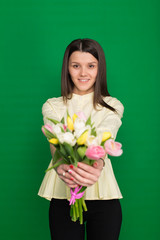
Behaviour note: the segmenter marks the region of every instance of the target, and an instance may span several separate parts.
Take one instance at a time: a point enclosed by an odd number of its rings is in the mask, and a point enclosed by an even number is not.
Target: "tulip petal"
[[[67,116],[67,126],[69,130],[73,131],[74,129],[74,127],[72,119],[71,120],[70,116]]]
[[[75,120],[78,116],[75,114],[73,114],[72,118],[73,120],[73,124],[75,121]]]
[[[86,130],[77,140],[77,144],[80,145],[81,145],[85,144],[88,136],[88,130]]]
[[[104,157],[106,153],[105,152],[105,151],[102,146],[91,146],[87,148],[86,153],[85,153],[88,158],[93,160],[97,160],[101,158],[102,157]]]
[[[106,153],[112,156],[118,156],[122,155],[123,151],[121,148],[122,146],[122,144],[118,142],[113,141],[115,140],[110,139],[106,141],[104,145]]]
[[[109,132],[104,132],[102,136],[102,142],[106,141],[107,139],[111,138],[111,133]]]
[[[77,115],[80,119],[86,121],[86,117],[84,113],[82,112],[78,112]]]
[[[59,139],[53,138],[48,141],[53,144],[58,144],[58,140]]]

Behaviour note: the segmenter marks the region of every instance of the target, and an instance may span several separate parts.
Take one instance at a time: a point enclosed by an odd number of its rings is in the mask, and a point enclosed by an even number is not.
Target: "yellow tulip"
[[[88,130],[86,130],[77,140],[77,144],[80,145],[81,145],[85,144],[88,136]]]
[[[59,139],[53,138],[48,141],[53,144],[58,144],[58,140]]]
[[[103,142],[109,139],[110,137],[111,139],[111,133],[109,132],[104,132],[102,136],[102,142]]]
[[[69,130],[73,131],[74,129],[73,121],[72,120],[70,116],[68,114],[67,119],[67,126]]]
[[[75,114],[74,114],[72,118],[73,118],[73,124],[74,122],[78,116]]]

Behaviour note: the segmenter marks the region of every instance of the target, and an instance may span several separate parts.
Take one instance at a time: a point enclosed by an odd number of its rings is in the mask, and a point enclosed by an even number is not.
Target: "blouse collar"
[[[82,99],[86,99],[86,100],[91,98],[92,100],[94,95],[94,90],[93,92],[82,95],[76,94],[77,93],[72,93],[72,99],[77,99],[81,100]]]

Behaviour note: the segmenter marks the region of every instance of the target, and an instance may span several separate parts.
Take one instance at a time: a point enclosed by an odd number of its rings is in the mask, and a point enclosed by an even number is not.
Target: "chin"
[[[94,91],[94,89],[77,89],[75,92],[75,93],[80,94],[86,94],[90,93]]]

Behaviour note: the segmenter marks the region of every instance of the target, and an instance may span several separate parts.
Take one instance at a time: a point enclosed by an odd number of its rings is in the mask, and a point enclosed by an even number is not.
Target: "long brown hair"
[[[73,41],[68,45],[64,54],[61,76],[61,95],[62,95],[65,102],[72,97],[72,94],[74,85],[72,81],[69,73],[68,66],[69,58],[74,51],[88,52],[89,53],[93,55],[98,61],[98,71],[94,87],[94,93],[93,104],[95,109],[98,104],[111,110],[115,112],[116,110],[105,102],[102,97],[109,96],[110,96],[107,87],[106,65],[105,57],[103,49],[97,41],[90,39],[86,38],[84,39],[77,39]]]

